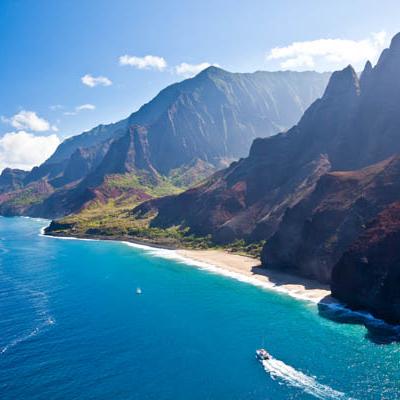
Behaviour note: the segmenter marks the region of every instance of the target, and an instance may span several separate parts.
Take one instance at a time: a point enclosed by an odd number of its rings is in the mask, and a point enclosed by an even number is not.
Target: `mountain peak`
[[[399,56],[400,52],[400,33],[397,33],[392,39],[390,45],[390,47],[383,50],[381,54],[377,63],[378,70],[380,68],[384,68],[388,65],[393,65],[396,70],[398,67],[399,62],[400,58]]]
[[[399,32],[392,38],[390,46],[390,49],[394,50],[395,49],[399,50],[400,48],[400,32]]]
[[[359,80],[353,66],[349,65],[341,71],[337,71],[333,73],[330,79],[327,87],[324,94],[324,98],[333,97],[350,94],[359,94]]]
[[[363,74],[365,73],[369,73],[372,69],[372,65],[370,61],[368,60],[365,65],[363,72]]]
[[[360,86],[363,87],[364,87],[366,82],[367,82],[368,78],[371,74],[373,70],[373,68],[371,62],[368,60],[366,63],[362,73],[361,72],[360,81]]]
[[[213,76],[218,75],[229,73],[227,71],[219,67],[212,65],[211,65],[200,72],[197,76],[204,75],[210,76],[213,75]]]

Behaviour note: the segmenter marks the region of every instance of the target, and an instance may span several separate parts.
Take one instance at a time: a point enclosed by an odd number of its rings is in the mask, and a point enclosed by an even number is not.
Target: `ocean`
[[[143,399],[171,400],[210,399],[391,399],[400,399],[400,347],[397,331],[378,321],[361,318],[356,314],[329,309],[225,276],[220,276],[209,270],[188,265],[164,251],[131,246],[123,243],[104,241],[65,240],[40,236],[40,231],[49,221],[24,218],[0,218],[0,400]],[[255,349],[264,346],[274,357],[262,364],[255,359]]]

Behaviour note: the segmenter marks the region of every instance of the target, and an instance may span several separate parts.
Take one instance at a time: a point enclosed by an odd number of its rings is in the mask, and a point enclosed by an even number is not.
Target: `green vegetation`
[[[155,197],[176,193],[184,190],[173,185],[169,180],[164,178],[155,183],[151,184],[146,176],[139,177],[134,174],[108,176],[102,187],[102,191],[115,190],[121,195],[110,199],[105,204],[98,200],[94,201],[79,213],[68,216],[60,220],[52,232],[56,234],[84,237],[97,237],[133,240],[170,247],[178,247],[196,249],[220,248],[231,252],[254,257],[259,257],[264,241],[249,243],[243,240],[239,240],[224,246],[219,246],[213,243],[211,235],[203,236],[197,236],[189,232],[189,228],[178,226],[174,226],[164,229],[151,226],[151,222],[156,215],[151,212],[138,218],[133,215],[132,211],[143,199],[144,194]]]
[[[195,186],[201,184],[204,180],[212,175],[216,170],[216,168],[210,164],[200,160],[197,160],[194,164],[190,166],[186,166],[172,170],[169,175],[169,179],[173,184],[178,187],[182,187]]]
[[[57,221],[61,226],[54,233],[71,235],[83,237],[86,236],[97,236],[121,238],[130,238],[151,243],[157,243],[162,245],[202,249],[212,247],[211,236],[199,237],[189,234],[187,228],[176,226],[165,229],[151,227],[150,223],[155,214],[150,214],[143,218],[137,219],[132,214],[132,210],[136,204],[132,201],[125,199],[121,203],[119,199],[112,199],[107,204],[93,203],[79,213],[71,215]]]
[[[224,249],[231,252],[252,257],[259,257],[265,241],[253,243],[247,243],[243,240],[239,240],[224,246],[217,245],[213,243],[211,235],[203,236],[197,236],[190,233],[188,228],[184,228],[180,226],[175,226],[164,229],[150,226],[151,221],[156,215],[150,213],[143,218],[137,219],[132,214],[132,210],[135,206],[130,201],[129,207],[124,201],[122,206],[118,205],[118,199],[114,200],[110,200],[107,204],[94,204],[77,214],[66,217],[58,221],[60,227],[52,232],[56,234],[63,234],[81,237],[98,237],[133,240],[166,246],[179,247],[191,249],[204,249],[217,248]]]
[[[118,189],[123,191],[127,191],[131,189],[135,189],[144,192],[153,197],[159,197],[172,194],[177,194],[186,188],[184,187],[177,187],[169,180],[161,176],[156,179],[143,174],[144,175],[138,176],[135,172],[130,174],[118,175],[111,175],[106,178],[104,185],[112,189]]]
[[[260,257],[261,253],[263,247],[266,242],[267,241],[263,240],[257,242],[247,243],[243,238],[232,243],[227,246],[227,249],[232,252],[249,256],[256,257]]]
[[[7,206],[18,208],[27,207],[36,203],[38,203],[44,199],[48,195],[39,193],[32,188],[28,188],[17,192],[16,195],[6,202]]]

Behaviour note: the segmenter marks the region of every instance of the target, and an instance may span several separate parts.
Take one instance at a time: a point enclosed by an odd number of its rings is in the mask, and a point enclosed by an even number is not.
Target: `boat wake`
[[[319,399],[345,399],[345,395],[343,392],[337,391],[326,385],[324,385],[318,382],[315,377],[306,375],[281,361],[271,357],[270,359],[261,361],[266,372],[270,375],[272,379],[276,380],[281,384],[285,384],[289,386],[301,389],[305,392]]]
[[[3,281],[11,283],[18,292],[23,294],[24,298],[30,302],[35,312],[36,316],[35,320],[37,325],[31,328],[26,330],[15,337],[7,344],[0,348],[0,355],[4,354],[17,345],[30,339],[43,332],[55,324],[55,320],[49,313],[47,295],[43,292],[38,290],[34,290],[21,284],[17,281],[9,278],[2,275]]]
[[[37,326],[31,331],[18,337],[14,339],[0,350],[0,354],[4,354],[5,353],[10,349],[18,345],[18,344],[26,341],[40,333],[45,329],[50,326],[54,324],[55,322],[53,318],[49,317],[47,320],[41,323]]]

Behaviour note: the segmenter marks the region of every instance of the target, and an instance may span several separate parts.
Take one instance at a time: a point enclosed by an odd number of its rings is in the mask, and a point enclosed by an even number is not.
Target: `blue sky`
[[[0,168],[6,164],[22,167],[38,163],[64,138],[90,128],[100,123],[115,121],[125,117],[156,95],[166,85],[185,78],[208,64],[215,64],[232,71],[292,69],[330,70],[343,67],[351,61],[359,70],[367,58],[374,58],[400,28],[400,3],[396,1],[294,1],[269,1],[255,0],[239,1],[213,0],[191,1],[75,0],[0,0],[0,77],[1,81],[0,102]],[[30,160],[23,160],[24,152],[32,153]],[[13,155],[17,146],[20,151]]]

